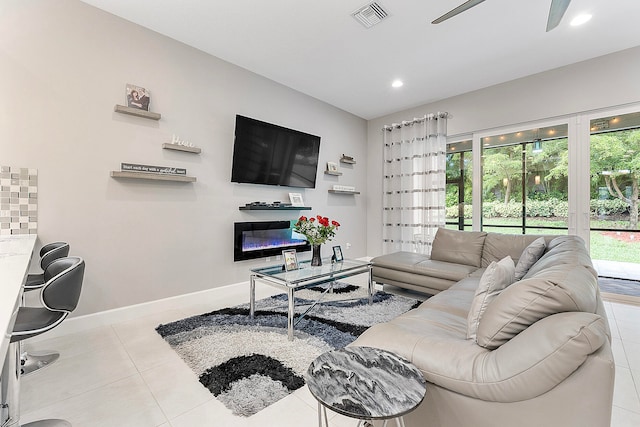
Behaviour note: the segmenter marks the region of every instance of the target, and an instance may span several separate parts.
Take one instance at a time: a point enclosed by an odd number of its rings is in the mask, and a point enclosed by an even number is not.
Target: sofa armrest
[[[514,402],[530,399],[549,391],[569,376],[584,363],[588,356],[598,350],[606,340],[606,323],[602,317],[595,314],[580,312],[567,312],[553,315],[538,321],[503,345],[492,351],[474,352],[473,359],[468,365],[458,364],[445,366],[442,362],[428,363],[423,354],[417,365],[423,372],[428,381],[456,392],[483,400],[501,402]],[[428,352],[428,347],[423,341],[419,347]],[[455,356],[448,359],[452,361],[460,358]],[[447,369],[430,369],[439,366]]]

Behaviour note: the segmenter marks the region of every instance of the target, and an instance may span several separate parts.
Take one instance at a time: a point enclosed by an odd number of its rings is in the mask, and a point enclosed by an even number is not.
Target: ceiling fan
[[[571,1],[572,0],[552,0],[548,18],[546,31],[548,32],[555,28],[559,24]],[[438,18],[431,23],[433,24],[438,24],[471,8],[485,1],[486,0],[469,0],[462,4]]]

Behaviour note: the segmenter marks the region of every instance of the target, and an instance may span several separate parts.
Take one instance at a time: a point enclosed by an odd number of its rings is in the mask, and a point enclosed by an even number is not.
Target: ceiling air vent
[[[355,11],[351,15],[366,28],[369,28],[378,23],[389,16],[389,14],[379,3],[375,2],[371,2]]]

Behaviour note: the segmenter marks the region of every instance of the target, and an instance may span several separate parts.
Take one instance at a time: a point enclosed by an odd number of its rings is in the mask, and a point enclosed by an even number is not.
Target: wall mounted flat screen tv
[[[231,182],[246,183],[308,188],[315,188],[320,142],[321,137],[242,116],[236,115],[235,136]]]

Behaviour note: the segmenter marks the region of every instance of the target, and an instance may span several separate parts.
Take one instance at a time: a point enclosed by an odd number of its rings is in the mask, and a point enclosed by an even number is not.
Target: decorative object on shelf
[[[340,160],[341,163],[350,164],[356,164],[356,162],[352,156],[347,156],[349,155],[342,154],[342,156]]]
[[[289,195],[290,201],[292,206],[299,207],[303,207],[304,205],[303,199],[301,193],[289,193]]]
[[[351,192],[355,192],[356,190],[355,186],[350,186],[334,184],[332,187],[333,190],[338,191]]]
[[[297,254],[295,249],[291,249],[287,250],[283,250],[282,253],[284,264],[285,271],[297,270],[299,267],[297,258]]]
[[[340,246],[339,245],[337,246],[332,246],[333,254],[332,260],[335,262],[342,262],[344,259],[342,251]]]
[[[273,204],[268,204],[265,202],[250,202],[252,203],[246,203],[245,207],[240,205],[239,210],[311,210],[311,207],[299,206],[294,206],[288,203],[276,202],[271,203]]]
[[[172,134],[172,139],[171,144],[173,144],[186,147],[194,147],[194,144],[188,141],[182,140],[177,136],[174,134],[173,136]]]
[[[137,164],[121,163],[121,171],[139,172],[154,173],[161,174],[182,175],[186,175],[186,169],[182,168],[143,165]]]
[[[149,91],[142,87],[126,83],[126,90],[127,106],[130,108],[135,108],[146,111],[149,111],[150,95]]]
[[[335,232],[340,225],[336,220],[329,220],[329,218],[318,215],[317,216],[308,218],[305,215],[300,217],[294,227],[294,231],[304,236],[312,247],[312,257],[311,266],[318,266],[322,265],[321,254],[320,255],[321,245],[331,240],[335,236]]]
[[[338,172],[338,164],[334,162],[327,162],[327,171],[332,172]]]

